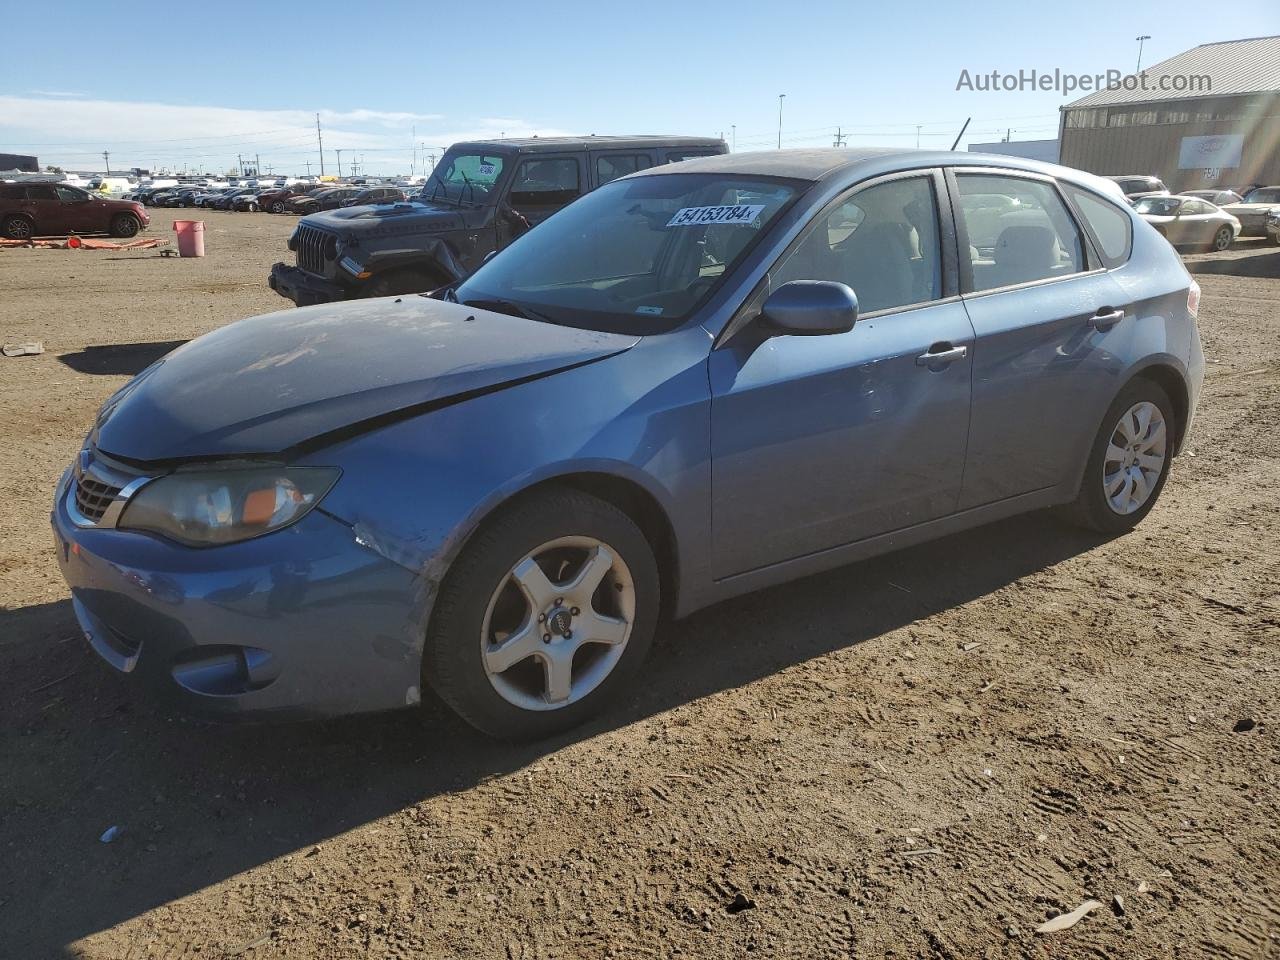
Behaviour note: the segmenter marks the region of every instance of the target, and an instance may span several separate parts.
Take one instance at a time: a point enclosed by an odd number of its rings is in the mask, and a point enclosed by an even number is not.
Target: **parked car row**
[[[138,191],[133,198],[149,206],[167,208],[191,207],[248,212],[264,211],[278,214],[287,213],[303,214],[346,206],[401,202],[409,199],[409,193],[400,187],[379,185],[373,186],[346,184],[300,182],[287,186],[213,187],[201,185],[181,185]]]
[[[1280,214],[1280,186],[1256,185],[1236,190],[1218,188],[1190,190],[1174,195],[1157,176],[1109,176],[1117,184],[1137,213],[1176,246],[1191,245],[1225,251],[1238,237],[1270,237],[1279,243],[1270,227],[1269,214]]]

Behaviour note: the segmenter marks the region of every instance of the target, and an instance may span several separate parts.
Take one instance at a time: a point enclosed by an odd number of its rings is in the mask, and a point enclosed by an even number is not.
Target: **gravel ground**
[[[85,648],[55,566],[47,520],[50,491],[105,396],[172,345],[239,318],[285,306],[264,284],[292,221],[267,215],[205,213],[208,257],[189,262],[138,254],[0,250],[0,338],[44,341],[43,356],[0,360],[5,439],[0,490],[0,956],[17,958],[358,957],[576,958],[621,957],[1280,957],[1280,598],[1280,438],[1280,249],[1244,242],[1228,253],[1187,258],[1203,286],[1202,329],[1210,367],[1189,454],[1178,460],[1159,507],[1134,534],[1107,542],[1032,515],[739,599],[664,628],[641,691],[597,724],[550,742],[519,748],[488,743],[432,703],[421,713],[292,726],[210,726],[162,713]],[[1093,897],[1103,905],[1069,931],[1036,936],[1038,924]],[[158,210],[151,233],[166,236],[171,215]]]

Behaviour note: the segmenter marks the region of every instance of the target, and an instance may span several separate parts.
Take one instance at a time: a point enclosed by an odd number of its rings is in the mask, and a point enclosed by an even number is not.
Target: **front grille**
[[[304,224],[299,224],[296,236],[297,265],[303,270],[323,277],[326,271],[325,264],[336,256],[337,238],[333,235]]]
[[[85,518],[95,522],[101,520],[108,506],[123,488],[103,482],[87,472],[80,471],[76,479],[75,497],[77,509]]]

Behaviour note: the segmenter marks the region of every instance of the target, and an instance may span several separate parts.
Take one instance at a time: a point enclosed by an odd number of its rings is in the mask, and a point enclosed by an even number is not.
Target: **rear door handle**
[[[1110,309],[1103,307],[1089,321],[1090,326],[1098,330],[1103,331],[1109,330],[1124,318],[1124,311],[1121,309]]]
[[[928,352],[917,357],[915,362],[917,366],[923,366],[932,369],[939,369],[967,356],[967,346],[955,347],[945,344],[935,344]]]

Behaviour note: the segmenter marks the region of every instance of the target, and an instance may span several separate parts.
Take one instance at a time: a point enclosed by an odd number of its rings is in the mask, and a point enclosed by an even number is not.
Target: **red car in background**
[[[134,236],[149,225],[149,215],[141,204],[133,201],[104,199],[67,184],[33,182],[29,183],[0,183],[0,234],[9,239],[26,240],[36,236],[65,236],[71,234],[108,233],[113,236],[125,238]]]

